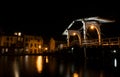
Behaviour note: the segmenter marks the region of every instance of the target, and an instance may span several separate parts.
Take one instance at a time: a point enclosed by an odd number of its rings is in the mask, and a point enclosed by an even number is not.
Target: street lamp
[[[77,34],[74,32],[73,35],[74,36]]]
[[[94,27],[93,24],[92,26],[91,24],[90,29],[92,29],[93,31]]]
[[[89,26],[91,30],[96,29],[98,36],[98,44],[101,45],[101,33],[99,24],[98,24],[94,22],[88,22],[87,26],[87,30]]]
[[[67,35],[67,45],[69,48],[69,44],[70,40],[69,42],[70,36],[74,36],[77,35],[79,42],[80,46],[81,44],[81,36],[79,31],[77,30],[67,30],[68,34]]]
[[[72,36],[76,36],[77,35],[80,46],[81,44],[81,37],[79,31],[75,30],[71,30],[69,31],[73,31],[72,34]]]

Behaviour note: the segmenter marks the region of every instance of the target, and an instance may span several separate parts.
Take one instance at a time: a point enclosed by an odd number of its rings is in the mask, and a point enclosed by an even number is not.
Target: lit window
[[[14,35],[17,35],[17,32],[15,32]]]
[[[20,33],[19,31],[18,36],[21,36],[21,32]]]

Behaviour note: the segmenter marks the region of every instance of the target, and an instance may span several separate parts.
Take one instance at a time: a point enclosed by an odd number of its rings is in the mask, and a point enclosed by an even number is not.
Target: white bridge
[[[102,38],[101,37],[101,28],[100,30],[101,23],[111,23],[116,22],[114,20],[102,19],[104,18],[96,17],[91,17],[87,18],[79,19],[73,20],[73,21],[65,30],[63,33],[63,35],[66,35],[67,37],[67,45],[68,47],[73,44],[70,43],[70,36],[75,36],[76,34],[78,38],[78,42],[80,46],[87,45],[87,46],[91,46],[96,45],[96,46],[100,45],[104,46],[119,45],[120,47],[120,38],[119,37],[115,38],[104,38],[106,39]],[[88,39],[86,35],[88,31],[88,29],[96,29],[97,35],[98,35],[98,39],[94,39],[90,40],[89,37]],[[70,29],[75,22],[82,22],[82,28],[81,26],[78,30],[74,30]],[[82,29],[82,32],[79,31]],[[84,34],[81,34],[82,33]]]

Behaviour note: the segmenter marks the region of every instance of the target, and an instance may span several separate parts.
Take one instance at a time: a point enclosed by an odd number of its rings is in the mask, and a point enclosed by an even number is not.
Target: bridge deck
[[[103,46],[120,46],[120,37],[116,37],[112,38],[107,38],[101,39],[101,44],[100,45]],[[86,43],[82,42],[81,45],[82,46],[86,45],[87,46],[99,46],[99,45],[98,39],[92,39],[90,40],[86,40]],[[83,41],[83,40],[82,39],[82,41]]]

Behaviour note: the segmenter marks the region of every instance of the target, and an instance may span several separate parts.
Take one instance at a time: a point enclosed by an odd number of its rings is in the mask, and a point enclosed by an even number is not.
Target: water
[[[113,57],[98,59],[99,58],[82,59],[79,57],[74,57],[74,58],[71,56],[57,56],[59,55],[53,56],[41,56],[43,55],[31,56],[28,55],[24,56],[0,56],[0,77],[120,77],[119,72],[120,72],[119,67],[120,67],[119,62],[119,57]]]

